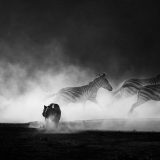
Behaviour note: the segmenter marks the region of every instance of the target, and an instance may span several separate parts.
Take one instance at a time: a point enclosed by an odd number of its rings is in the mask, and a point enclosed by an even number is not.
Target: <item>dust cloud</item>
[[[79,86],[87,84],[95,78],[97,73],[94,69],[77,64],[72,64],[71,60],[63,52],[60,46],[54,43],[52,43],[43,48],[43,52],[50,52],[44,60],[42,64],[43,59],[36,61],[31,55],[27,56],[27,52],[23,48],[18,50],[12,49],[18,52],[23,52],[26,56],[27,62],[24,58],[24,63],[16,61],[10,61],[6,59],[1,59],[0,62],[0,123],[16,123],[39,122],[44,122],[44,117],[42,117],[43,106],[48,105],[53,102],[53,98],[46,98],[49,94],[55,93],[62,88],[72,86]],[[59,124],[68,123],[74,122],[78,125],[70,125],[66,128],[77,129],[96,129],[127,130],[140,129],[157,130],[156,126],[144,123],[146,124],[139,127],[140,122],[136,120],[152,119],[151,120],[159,118],[160,112],[160,102],[149,102],[137,108],[132,115],[128,115],[128,112],[131,106],[136,100],[136,96],[119,100],[112,103],[113,97],[112,93],[102,88],[97,92],[97,98],[98,104],[88,101],[83,105],[79,103],[71,103],[66,106],[61,106],[62,116]],[[118,79],[114,80],[108,73],[109,80],[115,91],[119,87],[122,82],[122,80],[117,83]],[[10,48],[7,52],[11,52]]]
[[[48,101],[47,96],[49,94],[57,92],[60,89],[67,86],[72,86],[81,85],[86,82],[88,83],[90,78],[89,76],[89,70],[87,70],[82,72],[80,68],[75,66],[70,65],[65,67],[65,70],[62,69],[59,73],[51,69],[44,71],[39,70],[34,73],[35,75],[31,77],[28,77],[27,70],[20,65],[6,64],[1,65],[0,70],[0,88],[1,86],[0,93],[0,122],[22,122],[42,120],[42,116],[43,106],[48,104],[52,102],[52,99]],[[92,76],[91,70],[90,72],[91,76]]]

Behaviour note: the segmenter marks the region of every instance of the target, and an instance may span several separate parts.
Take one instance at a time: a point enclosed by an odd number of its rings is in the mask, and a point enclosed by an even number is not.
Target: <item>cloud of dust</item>
[[[65,87],[72,86],[78,86],[87,84],[95,78],[95,74],[94,70],[77,65],[73,65],[68,58],[68,61],[62,50],[56,45],[56,49],[54,49],[52,54],[44,60],[44,63],[49,62],[50,65],[41,67],[39,63],[33,65],[34,61],[27,65],[22,63],[15,62],[11,62],[6,60],[1,59],[0,64],[0,122],[15,123],[22,123],[27,122],[38,121],[43,122],[45,117],[42,117],[43,106],[48,105],[53,102],[53,98],[47,99],[46,97],[48,94],[55,93],[60,89]],[[68,124],[66,128],[73,129],[88,129],[131,130],[135,129],[140,130],[158,130],[153,124],[151,125],[145,121],[140,127],[138,119],[152,119],[159,118],[160,112],[160,102],[149,102],[141,106],[136,109],[132,116],[128,116],[128,112],[131,106],[136,100],[136,96],[129,98],[121,99],[112,104],[113,93],[101,88],[97,94],[97,98],[98,104],[93,103],[89,101],[86,102],[85,105],[74,103],[76,104],[71,103],[66,106],[61,106],[62,116],[60,123],[61,130],[63,130],[62,124]],[[109,80],[116,90],[114,80],[109,78]],[[50,46],[45,46],[47,52],[49,50]]]
[[[5,64],[0,65],[0,89],[1,87],[0,94],[0,122],[22,122],[35,121],[39,121],[43,119],[42,114],[44,104],[45,106],[52,102],[52,99],[48,101],[47,96],[48,94],[55,93],[60,89],[67,86],[71,86],[82,85],[82,82],[89,82],[90,77],[89,76],[89,70],[83,71],[78,67],[70,65],[71,66],[65,66],[65,71],[63,68],[60,72],[56,72],[49,69],[45,71],[36,71],[34,77],[28,77],[27,70],[21,66],[17,65],[9,64],[5,63]]]

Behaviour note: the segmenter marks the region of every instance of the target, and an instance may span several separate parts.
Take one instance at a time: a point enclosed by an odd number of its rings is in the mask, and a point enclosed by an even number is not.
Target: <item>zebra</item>
[[[110,91],[112,91],[112,87],[108,80],[107,81],[106,74],[104,73],[102,74],[101,74],[87,85],[76,87],[68,87],[60,89],[57,93],[53,95],[55,98],[55,102],[59,104],[60,105],[66,105],[70,103],[74,103],[79,102],[84,104],[87,100],[89,100],[95,103],[97,103],[96,99],[97,93],[99,89],[101,87]]]
[[[136,107],[137,107],[147,102],[152,100],[156,101],[160,101],[160,84],[156,85],[151,85],[145,86],[141,88],[140,89],[138,92],[137,97],[137,101],[132,105],[130,111],[129,109],[129,113],[132,113]]]
[[[136,95],[140,89],[142,87],[150,85],[159,85],[160,83],[160,74],[157,75],[151,78],[139,79],[134,79],[136,78],[130,79],[129,79],[123,82],[122,86],[117,90],[113,92],[113,96],[116,97],[118,97],[119,99],[119,97]]]

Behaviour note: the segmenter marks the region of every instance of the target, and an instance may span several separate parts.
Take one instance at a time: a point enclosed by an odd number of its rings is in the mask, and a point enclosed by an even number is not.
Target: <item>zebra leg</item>
[[[132,105],[130,111],[129,109],[129,114],[133,113],[134,109],[143,104],[150,100],[151,99],[147,99],[149,98],[144,96],[144,94],[143,96],[139,90],[138,95],[137,102]]]
[[[122,88],[120,89],[117,97],[118,99],[123,98],[125,98],[134,94],[132,93],[133,91],[132,92],[133,88],[134,87],[130,87],[128,86],[126,87],[125,85],[124,87],[120,87]]]
[[[142,101],[137,102],[132,105],[130,110],[129,111],[130,114],[133,113],[134,109],[143,104],[147,102],[148,101],[142,100],[144,101],[140,100]]]
[[[104,109],[104,106],[98,103],[98,100],[97,102],[96,98],[90,101],[94,102],[93,103],[100,107],[100,109]]]
[[[140,105],[142,105],[137,102],[132,105],[130,111],[129,109],[129,114],[133,113],[134,109]]]
[[[144,103],[145,103],[151,100],[159,100],[159,98],[158,94],[157,89],[156,91],[157,87],[153,88],[152,86],[145,86],[147,87],[143,87],[138,91],[138,95],[137,102],[134,104],[133,104],[130,110],[130,113],[132,113],[135,108],[143,104]]]
[[[120,99],[122,95],[122,91],[120,90],[123,88],[121,88],[117,90],[112,93],[112,97],[111,102],[107,105],[112,105],[113,104],[118,100]]]
[[[116,100],[121,98],[122,96],[122,90],[124,89],[121,88],[119,89],[113,93],[113,102]]]
[[[97,100],[95,99],[97,98],[95,98],[91,99],[92,102],[96,104],[98,104]]]
[[[124,86],[126,87],[123,86],[114,93],[113,94],[114,98],[113,96],[112,104],[115,100],[120,100],[121,98],[125,98],[133,94],[131,94],[132,90],[132,87],[128,87]]]
[[[96,99],[88,99],[89,101],[93,103],[98,105],[98,103]],[[87,100],[86,101],[82,101],[81,103],[83,107],[83,110],[85,110],[85,107]]]

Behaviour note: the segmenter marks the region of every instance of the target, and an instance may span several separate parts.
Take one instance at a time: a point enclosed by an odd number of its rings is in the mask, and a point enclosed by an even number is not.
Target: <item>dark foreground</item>
[[[54,159],[58,160],[73,159],[88,159],[92,160],[94,159],[98,160],[105,159],[118,159],[122,160],[127,159],[135,159],[133,160],[142,159],[147,159],[145,160],[154,159],[160,159],[160,133],[156,132],[115,132],[107,131],[109,132],[101,131],[86,131],[68,134],[62,134],[45,133],[44,130],[39,130],[32,128],[28,128],[28,124],[0,124],[0,151],[1,159],[17,159],[21,160],[23,159],[32,160],[29,158],[36,159]]]

